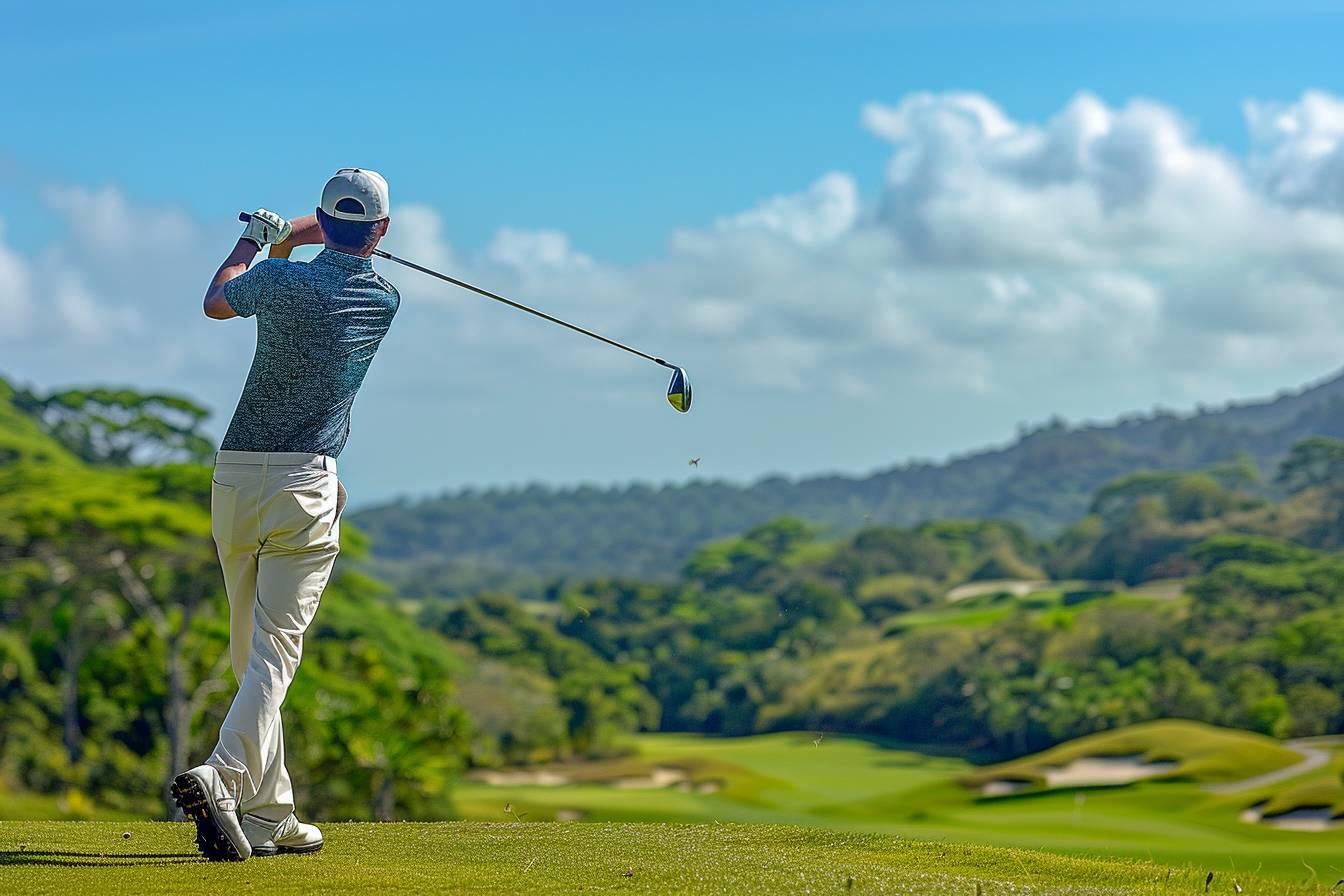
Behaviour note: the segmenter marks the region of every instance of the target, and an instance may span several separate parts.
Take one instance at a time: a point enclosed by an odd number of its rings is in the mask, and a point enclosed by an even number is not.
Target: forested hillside
[[[234,689],[227,647],[227,604],[209,529],[210,468],[191,461],[210,451],[197,429],[206,413],[186,399],[116,390],[71,390],[45,396],[14,390],[0,379],[0,796],[13,789],[58,797],[65,812],[79,816],[97,807],[153,816],[167,812],[164,789],[169,775],[205,758]],[[624,709],[632,674],[591,653],[538,668],[529,655],[511,664],[481,656],[475,647],[422,629],[394,607],[386,588],[341,560],[308,639],[303,665],[285,704],[287,739],[299,798],[312,816],[350,818],[445,817],[451,813],[450,785],[462,767],[531,758],[548,759],[607,749],[613,736],[652,718],[648,710]],[[354,527],[344,526],[344,555],[358,557],[366,544]]]
[[[500,592],[413,601],[342,562],[320,608],[286,711],[300,799],[314,818],[451,817],[453,780],[466,768],[611,754],[629,732],[652,730],[739,734],[795,729],[868,734],[983,758],[1009,758],[1085,734],[1148,719],[1180,717],[1283,736],[1339,733],[1344,722],[1344,441],[1312,436],[1291,447],[1266,481],[1247,458],[1190,471],[1151,470],[1122,476],[1092,494],[1079,519],[1048,539],[1005,520],[941,520],[906,527],[872,523],[842,537],[788,515],[692,550],[665,582],[607,574],[554,583],[532,600]],[[72,815],[96,806],[160,814],[165,777],[206,752],[233,688],[226,658],[226,605],[208,530],[209,467],[194,463],[193,413],[151,426],[141,418],[169,406],[154,396],[91,391],[17,397],[0,381],[0,789],[51,795]],[[366,539],[346,526],[344,549],[358,558]]]
[[[421,616],[427,625],[504,658],[551,634],[585,644],[597,657],[647,670],[645,685],[658,705],[661,728],[736,735],[781,730],[861,732],[998,759],[1037,750],[1070,738],[1150,719],[1185,717],[1282,737],[1344,731],[1344,511],[1344,442],[1316,437],[1295,446],[1276,477],[1290,498],[1277,502],[1256,497],[1249,482],[1223,467],[1208,473],[1140,474],[1117,481],[1097,495],[1087,516],[1053,540],[1037,542],[1017,524],[1000,522],[929,522],[910,528],[875,526],[832,542],[801,521],[785,517],[695,552],[674,584],[603,578],[560,588],[551,594],[554,612],[529,618],[517,601],[501,595],[430,603]]]
[[[877,523],[904,525],[944,518],[996,518],[1018,522],[1036,537],[1054,535],[1084,515],[1095,492],[1116,478],[1142,470],[1194,470],[1244,457],[1265,473],[1273,470],[1293,444],[1311,435],[1344,436],[1344,378],[1338,378],[1271,400],[1182,415],[1170,412],[1126,418],[1109,425],[1070,426],[1059,420],[1022,433],[1010,446],[965,455],[940,464],[907,464],[865,476],[819,476],[802,479],[768,478],[747,487],[710,481],[661,488],[646,486],[466,490],[420,500],[404,500],[360,512],[353,518],[374,538],[371,570],[409,596],[459,596],[490,587],[535,594],[551,578],[614,575],[670,580],[687,554],[710,540],[736,534],[780,515],[795,515],[838,535]]]

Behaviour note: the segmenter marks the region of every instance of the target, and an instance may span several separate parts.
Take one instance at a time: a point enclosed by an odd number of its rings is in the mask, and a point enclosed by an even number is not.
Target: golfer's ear
[[[386,235],[390,226],[390,216],[383,219],[381,223],[380,238]]]

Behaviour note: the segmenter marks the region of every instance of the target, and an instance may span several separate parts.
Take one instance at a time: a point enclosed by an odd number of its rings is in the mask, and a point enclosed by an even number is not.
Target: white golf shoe
[[[196,843],[203,856],[212,861],[242,861],[252,856],[252,849],[240,823],[237,798],[230,791],[216,769],[207,765],[201,765],[176,776],[171,785],[170,792],[180,809],[196,826]]]
[[[323,847],[323,836],[315,825],[300,822],[292,812],[284,821],[278,823],[253,814],[245,814],[242,819],[242,827],[250,843],[253,857],[266,857],[284,854],[297,854],[315,852]]]

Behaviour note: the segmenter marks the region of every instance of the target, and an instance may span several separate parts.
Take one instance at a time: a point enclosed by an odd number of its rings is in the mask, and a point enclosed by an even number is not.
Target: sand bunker
[[[967,583],[952,589],[944,598],[949,602],[955,602],[985,595],[999,593],[1007,593],[1020,598],[1049,586],[1050,582],[1043,580],[994,580]]]
[[[1045,777],[1047,786],[1051,788],[1122,785],[1168,773],[1175,770],[1179,763],[1172,761],[1146,762],[1141,754],[1130,756],[1081,758],[1061,767],[1046,767],[1042,770]]]
[[[1173,772],[1180,764],[1174,761],[1146,762],[1141,754],[1126,756],[1081,758],[1062,766],[1044,766],[1040,771],[1045,780],[1045,787],[1051,789],[1086,787],[1119,786]],[[1032,787],[1031,782],[1009,779],[992,780],[981,787],[981,794],[985,796],[1005,796],[1021,792]]]
[[[610,782],[610,786],[619,789],[661,789],[687,781],[688,777],[687,773],[680,769],[673,768],[657,767],[647,776],[630,777],[616,779]]]
[[[709,780],[696,782],[688,780],[684,780],[676,785],[678,791],[686,793],[711,794],[719,792],[723,786],[721,781],[713,780]]]
[[[587,778],[576,780],[570,776],[554,770],[547,769],[531,770],[527,769],[483,770],[474,771],[468,776],[471,780],[495,786],[527,786],[558,787],[577,783],[603,785],[625,790],[662,789],[674,786],[683,791],[704,794],[712,794],[722,789],[722,782],[717,780],[691,781],[688,772],[681,769],[668,767],[655,767],[646,775],[628,776],[604,780]]]
[[[470,778],[494,786],[534,786],[553,787],[571,784],[570,778],[557,772],[545,770],[482,770],[471,773]]]
[[[991,797],[1012,795],[1023,791],[1032,786],[1031,782],[1007,780],[993,780],[982,786],[980,791],[981,795]]]
[[[1263,804],[1257,804],[1242,811],[1239,816],[1240,820],[1247,823],[1257,823],[1281,829],[1302,832],[1322,832],[1344,828],[1344,819],[1333,817],[1331,807],[1319,806],[1306,806],[1268,817],[1264,816],[1262,810]]]

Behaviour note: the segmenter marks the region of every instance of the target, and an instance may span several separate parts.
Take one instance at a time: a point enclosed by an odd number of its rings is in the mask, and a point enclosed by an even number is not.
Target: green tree
[[[342,572],[330,582],[316,619],[305,639],[305,658],[284,706],[288,749],[292,745],[295,768],[304,770],[295,787],[301,801],[319,816],[386,819],[449,817],[452,782],[461,769],[470,738],[470,723],[455,697],[454,683],[460,673],[459,660],[441,637],[418,627],[412,619],[387,606],[381,585],[357,573]]]
[[[14,404],[37,419],[46,431],[82,460],[92,464],[123,466],[139,463],[206,462],[215,448],[200,429],[210,414],[207,409],[182,396],[166,393],[144,393],[129,389],[74,388],[52,392],[42,397],[28,390],[18,390],[13,397]]]
[[[1277,476],[1277,482],[1292,494],[1311,488],[1329,485],[1337,486],[1344,485],[1344,441],[1325,437],[1312,437],[1297,443],[1280,466]]]

